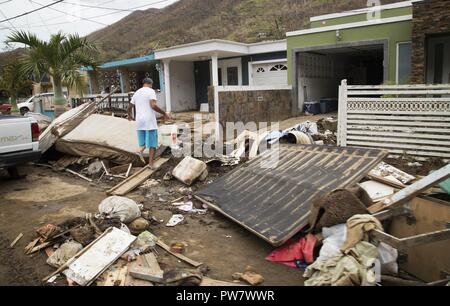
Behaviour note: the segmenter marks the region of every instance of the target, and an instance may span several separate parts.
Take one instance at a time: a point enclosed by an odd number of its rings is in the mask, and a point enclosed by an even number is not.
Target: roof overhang
[[[372,26],[397,22],[408,21],[413,19],[413,15],[403,15],[405,16],[400,16],[373,20],[367,21],[358,22],[328,26],[324,27],[307,29],[296,31],[291,32],[287,32],[286,35],[288,37],[325,32],[341,30],[353,28]]]
[[[155,60],[155,56],[154,54],[150,54],[145,56],[120,60],[119,60],[108,62],[98,66],[97,68],[102,69],[111,69],[118,68],[126,66],[133,66],[151,62]],[[84,71],[91,71],[94,69],[91,67],[82,67],[81,70]]]
[[[337,13],[328,14],[316,16],[310,18],[310,22],[320,21],[338,18],[351,16],[369,13],[375,10],[386,10],[399,8],[410,7],[416,2],[420,2],[423,0],[412,0],[410,1],[406,1],[389,4],[377,6],[370,6],[365,8],[354,10]]]
[[[282,51],[287,51],[287,44],[286,40],[276,41],[248,44],[223,40],[208,40],[182,45],[181,45],[155,51],[155,59],[160,60],[194,61],[207,60],[216,55],[219,58],[223,58],[241,56],[262,53],[268,53]]]

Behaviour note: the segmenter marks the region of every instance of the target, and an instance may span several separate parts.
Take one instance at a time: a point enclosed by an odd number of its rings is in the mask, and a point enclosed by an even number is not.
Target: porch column
[[[215,132],[216,140],[219,140],[220,136],[220,132],[219,111],[219,99],[218,88],[219,84],[218,67],[218,55],[216,54],[211,57],[212,63],[212,83],[214,90],[214,109],[216,125]]]
[[[121,93],[125,93],[125,89],[124,84],[123,75],[122,71],[118,69],[117,71],[116,71],[119,77],[121,92]]]
[[[163,61],[164,65],[164,84],[166,103],[166,112],[170,113],[171,111],[171,95],[170,76],[170,60],[165,60]]]

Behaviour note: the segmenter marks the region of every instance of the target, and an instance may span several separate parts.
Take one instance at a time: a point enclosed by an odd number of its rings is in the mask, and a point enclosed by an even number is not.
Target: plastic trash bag
[[[398,252],[396,249],[385,243],[381,242],[378,248],[380,264],[381,264],[381,270],[382,274],[392,274],[397,275],[398,273],[398,265],[397,261],[398,257]]]
[[[115,196],[111,196],[102,201],[99,206],[99,212],[107,218],[119,218],[123,223],[127,224],[133,221],[141,216],[141,211],[138,204],[134,201],[128,198],[124,197]]]
[[[336,255],[340,253],[340,250],[344,243],[347,237],[347,228],[346,224],[340,224],[329,228],[323,228],[322,233],[325,239],[322,246],[318,260],[322,261],[326,261]]]

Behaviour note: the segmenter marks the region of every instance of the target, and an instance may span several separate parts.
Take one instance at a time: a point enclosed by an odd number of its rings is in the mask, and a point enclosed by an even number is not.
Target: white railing
[[[339,111],[338,146],[351,146],[384,148],[396,155],[410,155],[420,159],[434,157],[450,159],[450,84],[442,85],[393,85],[371,86],[348,86],[346,80],[343,80],[339,89]]]

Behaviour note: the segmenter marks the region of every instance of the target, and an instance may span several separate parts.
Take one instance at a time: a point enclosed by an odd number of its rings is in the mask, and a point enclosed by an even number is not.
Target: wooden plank
[[[248,286],[244,284],[230,282],[217,280],[206,277],[203,277],[202,281],[200,284],[200,286],[207,287],[222,287],[241,286]]]
[[[175,253],[170,250],[170,247],[160,240],[159,239],[156,243],[158,246],[162,248],[166,251],[172,255],[185,262],[197,268],[198,267],[199,267],[204,264],[191,259],[181,254]]]
[[[44,278],[42,281],[45,282],[49,279],[55,275],[56,275],[67,269],[68,266],[79,257],[85,253],[89,248],[102,238],[112,231],[112,228],[108,228],[103,234],[98,237],[87,246],[84,248],[70,259],[63,265],[55,271]]]
[[[156,282],[159,283],[163,282],[163,278],[164,272],[160,267],[158,261],[153,253],[149,253],[142,256],[143,260],[145,263],[145,267],[135,267],[131,268],[129,272],[132,277],[152,282]]]
[[[367,178],[374,180],[387,185],[400,189],[407,187],[406,185],[399,183],[394,182],[381,176],[369,173],[367,176]]]
[[[127,179],[117,185],[111,189],[107,191],[107,195],[113,195],[122,196],[133,190],[143,183],[165,163],[170,159],[167,158],[161,158],[156,161],[155,162],[154,166],[157,170],[152,170],[149,166],[145,167]]]
[[[83,175],[69,169],[65,169],[65,171],[77,176],[89,182],[93,182],[93,180]]]
[[[10,245],[10,248],[14,248],[14,247],[20,239],[24,236],[23,233],[20,233],[14,240]]]
[[[403,189],[389,198],[370,207],[369,210],[371,213],[375,213],[385,209],[389,209],[403,204],[412,199],[421,193],[425,190],[432,187],[440,182],[444,181],[450,177],[450,163],[444,167],[434,172],[428,176],[409,186]]]
[[[401,239],[401,243],[404,248],[408,248],[423,245],[432,243],[446,240],[450,240],[450,229],[444,229],[446,230],[441,230],[429,233],[422,234],[405,238]]]

